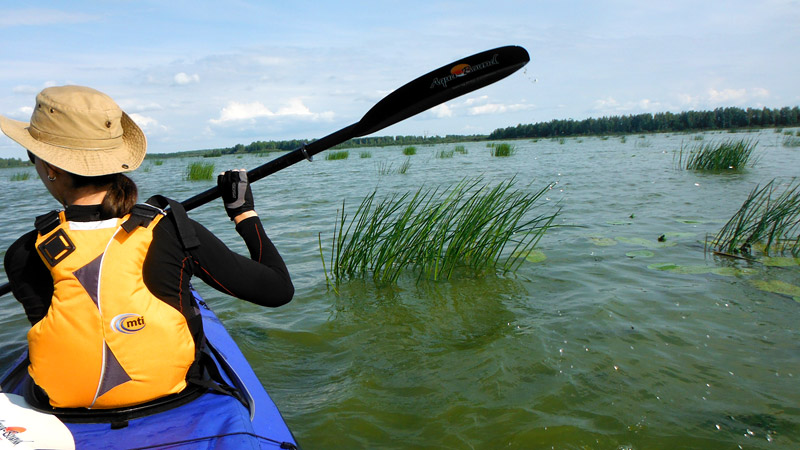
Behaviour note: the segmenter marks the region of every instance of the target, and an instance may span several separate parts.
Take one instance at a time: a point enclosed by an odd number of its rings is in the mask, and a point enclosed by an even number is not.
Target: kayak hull
[[[73,436],[76,449],[136,449],[159,448],[182,449],[255,449],[298,448],[296,441],[276,406],[260,382],[242,353],[213,311],[194,293],[202,312],[205,333],[222,376],[228,384],[237,388],[247,401],[248,405],[232,396],[209,391],[188,402],[167,410],[121,422],[81,423],[65,423]],[[1,378],[3,392],[22,395],[29,378],[25,369],[24,376],[20,375],[28,355],[22,355],[15,365]]]

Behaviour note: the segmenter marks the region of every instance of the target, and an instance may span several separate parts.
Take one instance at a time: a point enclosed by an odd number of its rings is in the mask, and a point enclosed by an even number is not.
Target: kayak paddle
[[[251,183],[305,159],[309,160],[314,155],[352,138],[366,136],[447,101],[489,85],[510,75],[528,63],[530,59],[527,50],[518,46],[505,46],[478,53],[451,63],[417,78],[394,91],[370,109],[360,121],[313,142],[304,145],[299,148],[249,171],[247,180]],[[220,197],[218,189],[214,187],[182,202],[183,206],[188,211]]]

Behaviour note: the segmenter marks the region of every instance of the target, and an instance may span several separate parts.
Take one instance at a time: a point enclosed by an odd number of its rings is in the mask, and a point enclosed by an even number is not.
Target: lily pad
[[[544,261],[548,258],[542,251],[538,250],[532,250],[528,252],[517,252],[512,255],[518,257],[524,257],[528,261],[534,263],[539,263]]]
[[[616,237],[616,240],[620,242],[633,245],[642,246],[648,248],[661,248],[674,246],[678,243],[672,242],[659,242],[655,240],[651,240],[637,237],[632,238],[622,237]]]
[[[633,258],[650,258],[654,256],[654,252],[647,250],[638,250],[636,251],[626,252],[626,256]]]
[[[599,237],[590,237],[590,239],[594,245],[603,247],[606,246],[612,246],[617,245],[617,241],[611,238]]]
[[[765,266],[780,267],[789,267],[796,266],[800,265],[800,258],[784,257],[765,257],[760,260]]]
[[[657,263],[648,265],[648,268],[651,269],[665,271],[682,274],[696,274],[711,273],[714,268],[709,266],[701,266],[697,265],[693,266],[683,266],[671,263]]]
[[[792,296],[796,301],[800,301],[800,287],[789,283],[778,280],[750,280],[750,283],[755,287],[760,290],[768,292],[782,294]]]

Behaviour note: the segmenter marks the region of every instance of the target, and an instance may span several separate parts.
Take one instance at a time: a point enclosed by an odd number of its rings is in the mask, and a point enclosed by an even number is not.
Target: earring
[[[49,181],[54,182],[56,179],[56,177],[54,176],[51,177],[49,174],[47,177]]]

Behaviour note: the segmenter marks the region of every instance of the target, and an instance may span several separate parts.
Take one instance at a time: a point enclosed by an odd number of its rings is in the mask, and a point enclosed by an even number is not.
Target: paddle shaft
[[[528,63],[530,59],[527,50],[518,46],[504,46],[478,53],[451,63],[417,78],[394,91],[370,109],[360,121],[272,160],[248,172],[248,181],[252,183],[303,160],[350,139],[370,134],[450,100],[489,85],[510,75]],[[181,202],[187,211],[194,209],[220,197],[220,193],[216,186]],[[12,290],[8,282],[0,286],[0,296],[4,295]]]

